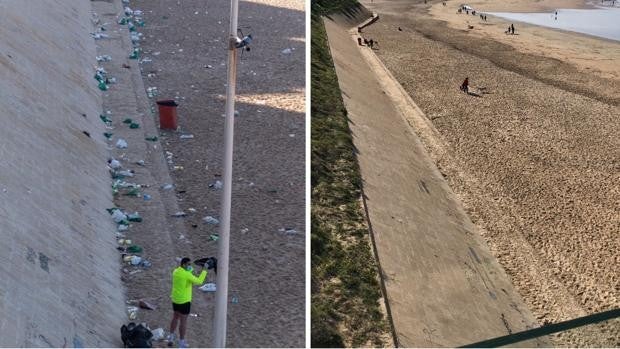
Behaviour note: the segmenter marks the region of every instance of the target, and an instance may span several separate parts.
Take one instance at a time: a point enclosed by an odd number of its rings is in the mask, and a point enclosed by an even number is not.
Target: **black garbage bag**
[[[201,266],[206,266],[208,270],[214,270],[215,274],[217,274],[217,258],[215,257],[207,257],[209,258],[204,258],[198,259],[194,261],[194,264]]]
[[[136,324],[132,322],[127,325],[123,325],[121,328],[121,338],[125,348],[152,348],[152,340],[153,335],[148,328],[141,324],[136,325]]]

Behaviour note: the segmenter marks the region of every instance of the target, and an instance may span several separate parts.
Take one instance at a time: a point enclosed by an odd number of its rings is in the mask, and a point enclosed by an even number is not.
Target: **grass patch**
[[[311,219],[311,240],[312,258],[311,281],[311,343],[313,347],[374,346],[383,346],[389,335],[389,328],[379,304],[381,295],[377,265],[370,244],[369,232],[360,202],[362,182],[338,82],[329,50],[326,33],[320,15],[343,9],[343,6],[357,6],[357,1],[345,0],[341,1],[318,1],[312,3],[311,28],[311,178],[312,198]]]

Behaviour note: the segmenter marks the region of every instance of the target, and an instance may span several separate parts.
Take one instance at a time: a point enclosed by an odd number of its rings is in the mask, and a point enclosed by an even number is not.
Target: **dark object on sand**
[[[152,332],[142,324],[137,325],[133,322],[126,325],[121,326],[121,338],[125,348],[151,348],[152,344],[151,340],[153,336]]]
[[[402,31],[402,28],[400,27],[398,27],[398,31]]]
[[[215,257],[206,257],[208,258],[203,258],[195,260],[194,263],[196,265],[205,267],[209,270],[214,270],[215,274],[217,274],[217,258]]]
[[[138,304],[140,308],[144,309],[153,310],[157,309],[157,307],[143,300],[139,300]]]
[[[360,46],[362,46],[362,39],[358,37],[357,39],[359,47]]]
[[[460,90],[467,93],[468,91],[468,87],[469,83],[468,81],[468,77],[466,77],[464,81],[460,87]]]

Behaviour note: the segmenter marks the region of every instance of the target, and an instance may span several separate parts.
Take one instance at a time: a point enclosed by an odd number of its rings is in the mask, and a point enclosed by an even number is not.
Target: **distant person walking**
[[[466,93],[468,93],[468,87],[469,83],[468,81],[468,77],[466,77],[464,81],[460,87],[460,90]]]
[[[207,274],[207,270],[202,269],[198,278],[192,273],[193,269],[190,263],[190,259],[186,257],[181,260],[180,264],[172,273],[172,288],[171,293],[172,307],[174,312],[170,325],[170,333],[167,338],[168,346],[172,346],[174,342],[177,325],[179,324],[179,347],[184,349],[188,347],[185,337],[187,326],[187,318],[190,313],[192,294],[192,286],[201,284],[205,281]]]
[[[372,50],[374,44],[374,40],[371,38],[369,41],[369,46]]]
[[[515,30],[514,24],[511,24],[510,28],[512,36],[513,34],[514,36]]]

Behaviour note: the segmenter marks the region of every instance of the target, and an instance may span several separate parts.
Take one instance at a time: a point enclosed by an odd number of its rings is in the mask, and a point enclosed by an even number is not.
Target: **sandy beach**
[[[583,72],[593,73],[604,78],[620,79],[620,67],[617,63],[620,59],[620,43],[571,32],[550,29],[538,26],[522,23],[517,23],[517,31],[519,35],[513,36],[504,34],[505,30],[512,22],[493,16],[487,16],[487,21],[482,21],[479,16],[458,14],[455,9],[462,3],[455,0],[449,0],[444,7],[441,2],[435,3],[430,7],[429,13],[432,17],[447,23],[448,27],[459,30],[463,30],[470,34],[482,39],[493,40],[506,44],[522,52],[554,58],[560,61],[570,63]],[[475,0],[467,3],[479,12],[552,12],[558,9],[583,9],[592,8],[590,4],[580,0],[561,1],[557,0],[532,1],[524,0],[505,1],[491,1]],[[468,29],[470,24],[474,29]]]
[[[620,44],[583,35],[532,26],[518,25],[518,35],[504,35],[505,22],[489,16],[488,24],[480,24],[478,16],[456,14],[459,2],[434,3],[395,1],[372,1],[363,4],[382,17],[377,23],[364,29],[363,36],[379,41],[378,49],[374,51],[429,119],[439,135],[419,135],[435,163],[463,203],[468,214],[512,280],[513,284],[541,325],[619,307],[620,303],[619,257],[620,197],[620,143],[617,136],[620,125],[620,68],[612,65],[620,54]],[[554,346],[619,346],[618,321],[567,332],[554,337]],[[546,11],[557,6],[579,8],[585,6],[583,2],[531,1],[478,1],[469,4],[474,7],[484,4],[483,11]],[[457,89],[466,76],[480,97],[468,95]]]
[[[287,0],[256,0],[239,4],[239,26],[245,35],[252,34],[257,42],[239,58],[236,87],[237,91],[232,199],[227,345],[233,347],[303,347],[305,326],[304,137],[304,3]],[[147,25],[141,30],[145,37],[141,45],[144,55],[153,61],[142,65],[142,76],[145,87],[158,87],[158,99],[175,98],[180,104],[178,109],[180,132],[163,131],[159,134],[175,188],[168,192],[187,215],[176,220],[180,226],[170,236],[172,245],[153,240],[145,249],[150,252],[159,247],[158,256],[167,256],[169,267],[161,272],[162,277],[134,281],[131,290],[144,298],[144,289],[160,298],[153,302],[160,308],[144,315],[151,326],[167,328],[172,311],[169,302],[170,272],[174,266],[174,254],[194,258],[217,255],[217,242],[211,237],[219,231],[218,225],[206,224],[203,218],[209,215],[219,220],[221,193],[213,184],[222,180],[222,167],[227,60],[226,40],[230,7],[228,2],[206,4],[200,1],[154,1],[134,0],[131,6],[143,11]],[[198,315],[189,319],[188,338],[190,345],[203,347],[211,344],[214,304],[214,294],[195,290],[191,312]],[[215,282],[216,276],[211,272],[206,282]],[[181,139],[183,133],[194,138]],[[287,47],[291,53],[281,53]]]

